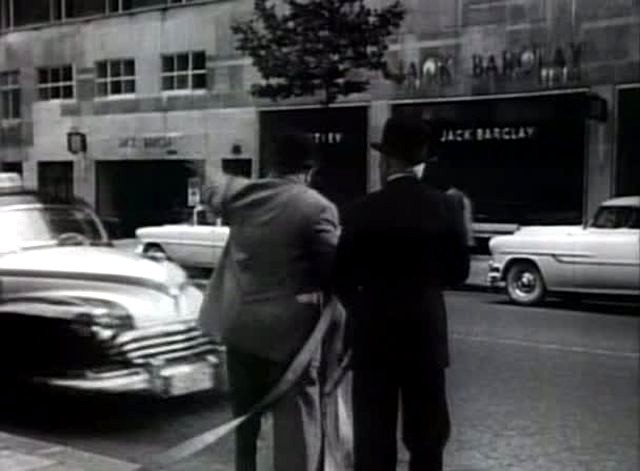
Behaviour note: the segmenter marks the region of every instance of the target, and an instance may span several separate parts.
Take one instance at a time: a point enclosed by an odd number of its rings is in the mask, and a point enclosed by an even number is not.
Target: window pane
[[[195,70],[204,70],[205,68],[205,53],[203,52],[194,52],[193,55],[193,64],[192,69]]]
[[[49,78],[48,69],[47,69],[42,68],[38,69],[38,83],[41,84],[45,84],[49,82]]]
[[[66,17],[70,18],[77,17],[98,15],[105,13],[105,0],[65,0],[65,7]]]
[[[110,94],[121,94],[123,93],[122,82],[119,80],[113,80],[110,84]]]
[[[0,93],[1,97],[1,103],[0,112],[2,113],[1,118],[5,119],[10,117],[9,112],[10,114],[10,103],[9,92],[2,92]]]
[[[172,90],[175,88],[175,84],[174,77],[172,76],[165,76],[163,77],[162,78],[162,89],[165,90]]]
[[[96,76],[99,78],[106,78],[107,76],[107,69],[106,62],[104,61],[99,61],[101,62],[96,62]]]
[[[186,89],[189,87],[188,76],[187,74],[182,74],[177,76],[176,77],[176,89]]]
[[[188,54],[184,53],[186,54],[178,54],[176,57],[177,61],[177,65],[176,70],[179,71],[187,71],[189,67],[189,58]]]
[[[96,95],[99,96],[106,96],[107,94],[107,83],[105,82],[98,82],[96,88]]]
[[[175,63],[174,56],[162,56],[162,71],[165,72],[171,72],[175,70]]]
[[[62,80],[66,82],[69,82],[73,80],[73,73],[72,66],[68,65],[70,66],[64,66],[62,72]]]
[[[119,61],[111,61],[109,64],[110,72],[110,76],[113,77],[120,77],[122,74],[122,63]]]
[[[48,100],[49,98],[49,91],[48,87],[43,87],[38,90],[38,95],[40,100]]]
[[[131,0],[132,6],[134,8],[142,8],[157,5],[166,5],[167,1],[165,0]]]
[[[202,73],[203,74],[194,74],[193,77],[193,88],[196,89],[200,89],[207,88],[207,78],[206,74]]]
[[[133,1],[131,0],[121,0],[122,8],[123,11],[125,11],[129,10],[133,8]]]
[[[9,75],[8,81],[9,85],[18,85],[19,83],[19,73],[17,72],[10,72]]]
[[[109,0],[109,12],[115,12],[119,11],[119,0]]]
[[[122,83],[124,83],[124,93],[135,93],[135,80],[126,80]]]
[[[12,97],[12,118],[19,118],[21,115],[20,109],[21,105],[21,99],[20,92],[19,90],[15,90],[11,92]]]
[[[50,81],[53,83],[59,83],[61,80],[62,75],[61,73],[61,69],[59,68],[54,68],[50,69]]]
[[[73,86],[69,85],[67,85],[63,87],[62,92],[62,97],[65,99],[69,99],[73,98]]]
[[[8,74],[6,73],[0,73],[0,87],[6,86],[8,83]]]
[[[20,0],[13,2],[14,10],[14,26],[21,26],[30,24],[45,23],[50,21],[50,17],[49,0]]]
[[[135,64],[133,60],[127,60],[125,61],[124,62],[124,74],[122,75],[130,77],[135,76]]]
[[[51,88],[51,98],[54,99],[60,99],[61,97],[61,89],[59,86],[55,86]]]

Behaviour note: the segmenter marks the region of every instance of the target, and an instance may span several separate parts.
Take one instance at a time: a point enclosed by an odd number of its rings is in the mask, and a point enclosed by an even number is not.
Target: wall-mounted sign
[[[308,133],[309,137],[317,144],[340,144],[344,139],[344,133],[339,131],[331,131],[329,132],[314,132]]]
[[[167,135],[162,136],[131,136],[123,137],[118,140],[118,148],[123,149],[170,149],[174,144],[174,140],[173,136]]]
[[[411,89],[418,89],[434,85],[446,85],[451,83],[453,79],[454,59],[450,53],[445,55],[429,55],[424,58],[420,62],[412,61],[406,64],[401,60],[394,66],[388,66],[385,72],[385,78]]]
[[[540,82],[550,86],[556,83],[565,83],[579,78],[582,59],[583,48],[581,43],[570,43],[566,45],[554,47],[545,47],[533,45],[517,50],[504,50],[498,54],[473,54],[471,58],[471,69],[473,78],[496,77],[508,79],[514,79],[537,76]]]
[[[516,141],[532,139],[537,135],[537,128],[534,126],[502,126],[500,127],[484,127],[462,128],[446,128],[442,130],[439,140],[440,143],[455,142],[468,142],[491,141]]]

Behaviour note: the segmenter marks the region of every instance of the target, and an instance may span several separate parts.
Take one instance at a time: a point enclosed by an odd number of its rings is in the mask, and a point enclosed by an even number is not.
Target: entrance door
[[[284,132],[300,132],[308,134],[316,144],[319,161],[319,166],[313,177],[312,186],[322,193],[342,209],[356,198],[366,193],[367,179],[367,109],[363,107],[342,107],[325,109],[306,109],[267,111],[262,112],[260,116],[260,151],[262,176],[266,171],[266,158],[270,144],[276,134]]]
[[[135,161],[101,161],[96,163],[96,204],[99,215],[109,223],[118,226],[120,237],[132,237],[136,228],[144,226],[183,222],[188,219],[190,212],[188,208],[188,179],[193,176],[190,167],[196,161],[177,160],[167,161],[161,160]]]
[[[73,162],[38,162],[38,188],[41,193],[48,198],[57,200],[70,201],[73,197]]]

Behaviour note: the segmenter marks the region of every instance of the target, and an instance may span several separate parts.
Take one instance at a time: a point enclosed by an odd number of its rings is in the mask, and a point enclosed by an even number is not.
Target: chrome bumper
[[[487,281],[488,285],[493,288],[502,287],[504,286],[504,281],[502,278],[502,266],[499,264],[491,260],[488,264],[488,268]]]
[[[209,390],[227,390],[226,369],[222,361],[213,355],[208,355],[201,359],[185,362],[166,364],[159,362],[148,366],[128,368],[106,372],[96,372],[88,371],[81,377],[68,378],[50,377],[42,377],[34,378],[34,382],[60,388],[87,392],[106,393],[144,393],[162,397],[176,396]]]

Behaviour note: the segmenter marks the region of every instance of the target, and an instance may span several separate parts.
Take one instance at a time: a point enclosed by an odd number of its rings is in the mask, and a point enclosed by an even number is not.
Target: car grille
[[[215,344],[211,339],[204,335],[196,325],[172,325],[146,329],[138,329],[122,333],[109,342],[108,355],[110,359],[120,362],[125,362],[131,365],[140,366],[161,362],[166,363],[212,354],[220,351],[220,347]]]

